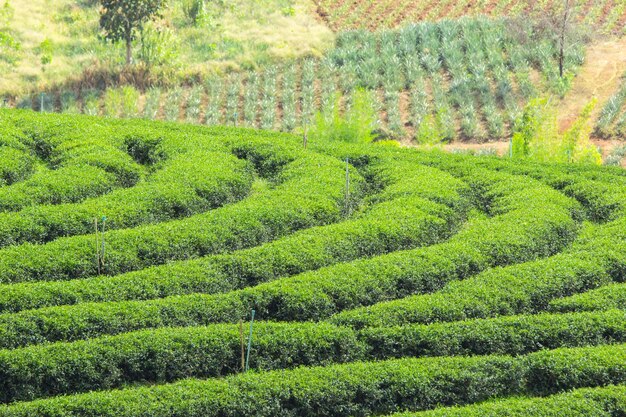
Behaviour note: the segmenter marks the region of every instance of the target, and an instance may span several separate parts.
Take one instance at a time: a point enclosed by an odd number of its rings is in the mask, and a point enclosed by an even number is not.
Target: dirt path
[[[568,129],[585,105],[594,97],[599,100],[594,112],[593,120],[595,120],[605,103],[616,91],[620,83],[620,79],[626,70],[626,37],[618,40],[603,41],[590,45],[587,50],[587,54],[585,62],[574,82],[572,89],[559,104],[559,124],[562,129]]]

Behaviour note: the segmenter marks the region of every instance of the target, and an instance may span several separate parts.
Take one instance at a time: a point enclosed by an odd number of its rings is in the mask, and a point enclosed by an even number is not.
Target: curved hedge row
[[[626,283],[618,283],[609,285],[580,294],[573,295],[566,298],[553,300],[550,304],[550,310],[561,312],[586,311],[590,311],[603,310],[615,308],[626,309]]]
[[[75,203],[89,197],[95,197],[119,187],[128,187],[136,184],[143,175],[144,168],[128,154],[123,142],[112,140],[115,135],[113,131],[96,122],[92,123],[78,119],[59,121],[49,117],[33,117],[27,112],[2,112],[2,120],[0,124],[0,143],[17,150],[29,159],[28,175],[19,175],[19,182],[11,181],[11,187],[0,187],[0,211],[15,211],[37,204]],[[3,161],[2,166],[11,167],[21,159],[13,156],[12,161]]]
[[[356,217],[336,224],[311,228],[260,246],[227,254],[210,256],[203,259],[177,262],[111,277],[100,277],[77,280],[0,285],[0,312],[11,312],[48,306],[75,304],[82,302],[118,301],[136,299],[147,299],[198,292],[208,293],[225,292],[338,263],[400,250],[437,243],[455,232],[469,208],[463,195],[465,184],[437,170],[414,165],[401,170],[392,170],[385,164],[373,162],[376,180],[386,184],[382,191],[370,199],[372,205]],[[448,207],[419,197],[426,192],[414,187],[401,193],[397,192],[414,182],[425,185],[432,184],[444,188]]]
[[[6,186],[28,178],[34,171],[36,167],[36,160],[25,151],[8,146],[0,146],[0,187]]]
[[[246,315],[250,308],[256,309],[259,317],[290,321],[324,319],[340,311],[408,295],[417,292],[431,292],[456,279],[461,279],[494,265],[520,262],[554,253],[572,240],[578,228],[577,223],[570,217],[571,202],[545,187],[532,182],[515,186],[509,196],[499,182],[494,182],[503,192],[501,199],[509,208],[519,204],[512,196],[518,189],[525,200],[535,188],[537,200],[546,194],[546,209],[541,217],[537,217],[535,211],[514,210],[489,219],[472,222],[447,243],[337,265],[224,294],[177,296],[157,300],[110,303],[87,303],[0,315],[0,347],[13,347],[52,341],[84,339],[101,334],[114,334],[146,328],[169,326],[186,326],[218,322],[233,322]],[[503,176],[505,182],[521,182],[513,177]],[[497,210],[499,198],[494,199],[493,210]],[[560,202],[563,206],[557,206],[553,201]]]
[[[211,325],[207,327],[172,328],[144,331],[71,343],[50,344],[13,350],[0,350],[0,402],[9,402],[19,400],[31,400],[39,397],[119,387],[128,383],[145,381],[153,383],[169,382],[190,377],[210,377],[226,375],[241,371],[240,328],[236,325]],[[357,340],[355,331],[326,324],[302,323],[297,325],[255,322],[253,348],[250,355],[250,369],[264,370],[283,369],[303,365],[325,365],[364,359],[365,346]]]
[[[192,258],[209,254],[248,247],[291,233],[295,230],[336,221],[341,215],[344,190],[345,166],[339,161],[328,157],[300,152],[298,159],[292,159],[293,149],[288,149],[284,155],[286,166],[279,175],[277,185],[255,194],[241,202],[181,220],[177,220],[131,229],[111,231],[106,236],[108,250],[107,254],[106,273],[112,275],[140,269],[178,259]],[[44,245],[25,244],[0,250],[0,283],[44,280],[63,280],[96,275],[97,269],[93,259],[93,236],[85,235],[58,239]],[[363,179],[353,171],[351,185],[353,189],[351,195],[358,195]],[[315,166],[315,179],[309,175],[311,166]],[[277,146],[272,146],[274,153],[278,153]]]
[[[433,410],[413,413],[398,413],[387,417],[478,417],[491,416],[514,417],[546,417],[550,416],[559,417],[565,416],[570,417],[620,417],[626,414],[626,385],[619,385],[600,388],[580,389],[571,392],[555,395],[545,398],[512,398],[486,402],[485,403],[460,407],[441,408]]]
[[[395,357],[416,356],[448,356],[496,354],[521,355],[545,349],[554,349],[562,347],[575,347],[626,342],[626,313],[622,310],[609,310],[601,312],[586,312],[582,313],[523,315],[442,323],[406,325],[402,326],[366,328],[358,331],[358,339],[368,347],[368,359],[387,359]]]
[[[162,169],[153,174],[144,182],[140,182],[134,187],[114,191],[104,196],[88,199],[80,203],[48,206],[38,206],[11,213],[0,213],[0,247],[18,244],[26,242],[43,243],[54,240],[58,237],[92,233],[94,229],[94,218],[107,217],[107,229],[112,230],[133,227],[143,224],[160,222],[177,218],[185,217],[237,201],[244,197],[250,189],[253,179],[249,168],[245,162],[225,153],[205,152],[173,159]]]
[[[263,416],[289,415],[308,416],[347,416],[389,413],[402,409],[416,411],[428,409],[443,405],[460,405],[486,400],[494,397],[520,394],[545,395],[580,387],[593,387],[626,382],[626,345],[587,348],[561,349],[535,353],[515,358],[509,356],[463,357],[409,359],[339,365],[260,373],[248,373],[223,379],[187,380],[168,385],[99,392],[52,398],[0,407],[0,417],[43,415],[50,417],[67,415],[133,417],[148,416],[153,417],[183,415],[188,417],[199,416],[248,415]]]
[[[618,309],[604,312],[521,316],[450,323],[383,328],[370,328],[359,331],[326,323],[256,323],[250,359],[251,369],[260,370],[284,369],[299,366],[323,365],[361,360],[386,359],[409,356],[437,356],[499,354],[522,355],[539,350],[626,342],[626,313]],[[48,396],[112,388],[142,381],[162,383],[190,377],[215,377],[239,372],[241,364],[239,330],[237,325],[218,324],[200,327],[148,330],[70,343],[47,344],[19,349],[0,351],[0,402],[27,400]]]
[[[452,282],[437,293],[422,295],[417,295],[340,313],[330,320],[334,323],[356,327],[381,326],[415,323],[428,323],[442,321],[452,321],[512,314],[534,313],[548,309],[551,300],[581,292],[617,281],[626,279],[626,220],[622,219],[608,224],[590,228],[579,236],[571,247],[565,253],[523,264],[489,270],[463,281]]]
[[[76,203],[86,198],[98,196],[112,191],[119,185],[114,174],[106,171],[99,167],[84,164],[84,165],[61,167],[54,170],[50,170],[41,168],[27,179],[7,187],[0,188],[0,211],[9,212],[16,211],[39,204],[51,204]]]

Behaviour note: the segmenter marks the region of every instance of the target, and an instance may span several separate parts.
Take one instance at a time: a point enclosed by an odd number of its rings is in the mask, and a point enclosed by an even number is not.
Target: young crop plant
[[[60,109],[62,113],[71,114],[79,114],[80,110],[78,105],[78,101],[76,93],[68,90],[61,93],[60,97],[61,109]]]
[[[425,82],[423,78],[417,78],[415,81],[410,93],[410,102],[411,122],[415,129],[418,129],[430,111],[429,97],[426,88]]]
[[[187,122],[192,123],[199,123],[200,119],[201,110],[203,94],[203,88],[199,85],[191,88],[189,91],[185,110]]]
[[[288,66],[281,71],[282,75],[281,90],[282,88],[282,130],[287,132],[292,131],[295,129],[297,121],[296,114],[297,109],[296,107],[297,103],[296,92],[296,66],[292,64]]]
[[[153,87],[148,90],[146,94],[144,107],[143,112],[143,118],[152,120],[156,119],[159,114],[161,103],[161,97],[162,93],[161,89],[157,87]]]
[[[219,125],[222,121],[222,114],[223,92],[224,85],[221,79],[209,79],[206,86],[207,94],[207,99],[208,101],[205,116],[206,125]]]
[[[623,82],[618,92],[609,98],[609,99],[602,109],[598,120],[596,124],[596,131],[604,137],[609,137],[615,134],[613,127],[614,122],[621,112],[625,102],[626,102],[626,82]]]
[[[277,82],[277,67],[270,67],[265,70],[262,76],[262,90],[260,104],[260,129],[270,130],[275,127],[276,119],[276,110]]]
[[[170,121],[178,121],[180,117],[181,104],[183,97],[183,90],[179,87],[177,87],[167,92],[164,104],[164,114],[165,120]]]
[[[340,113],[340,102],[336,84],[336,68],[333,62],[329,60],[325,60],[320,63],[320,77],[321,90],[320,111],[325,119],[328,121],[332,118],[335,112]]]
[[[139,93],[134,87],[130,86],[126,86],[121,89],[122,100],[121,111],[122,117],[127,118],[134,118],[138,116],[139,112],[138,107]]]
[[[301,93],[301,110],[300,123],[305,127],[310,125],[317,108],[315,95],[316,63],[311,59],[307,59],[302,63],[301,72],[301,79],[300,83]]]
[[[400,97],[398,92],[394,90],[385,90],[385,107],[387,114],[387,127],[392,133],[395,137],[403,137],[405,133],[404,124],[402,121],[400,109]]]
[[[104,105],[104,116],[116,118],[122,116],[123,106],[123,100],[124,98],[121,89],[117,88],[112,88],[106,90],[103,97]]]
[[[237,126],[240,116],[240,112],[239,105],[240,97],[241,79],[239,75],[232,75],[228,80],[228,86],[226,89],[226,105],[225,109],[226,121],[227,125]]]
[[[259,100],[259,77],[256,72],[248,72],[243,98],[243,112],[244,124],[249,127],[256,127],[257,125],[258,108]]]

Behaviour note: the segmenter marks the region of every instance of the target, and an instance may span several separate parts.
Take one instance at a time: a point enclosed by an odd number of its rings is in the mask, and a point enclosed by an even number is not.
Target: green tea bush
[[[278,185],[239,203],[179,220],[124,230],[107,232],[108,257],[106,273],[112,275],[139,269],[177,259],[183,259],[252,246],[290,233],[298,229],[331,222],[338,218],[344,191],[344,166],[340,161],[320,155],[302,155],[289,163],[277,178]],[[26,244],[0,250],[0,282],[20,282],[44,279],[49,280],[61,280],[95,275],[96,271],[93,259],[93,236],[86,235],[58,239],[45,245]],[[317,165],[315,180],[308,175],[311,164]],[[359,190],[359,175],[354,175],[352,184],[355,190]],[[197,230],[204,230],[203,235],[198,235]],[[255,154],[255,149],[248,149],[251,154]]]
[[[521,316],[440,324],[366,329],[359,332],[325,323],[256,323],[250,367],[258,371],[292,368],[298,366],[321,366],[358,360],[386,359],[409,356],[452,356],[490,354],[522,355],[545,349],[619,343],[626,341],[625,312],[611,309],[607,312],[554,315]],[[59,343],[0,351],[0,402],[35,399],[41,397],[90,390],[111,388],[138,381],[169,382],[188,377],[214,377],[236,373],[241,369],[240,336],[237,325],[212,325],[199,327],[149,330],[70,343]],[[147,355],[152,361],[144,361]]]
[[[88,199],[78,204],[69,204],[27,208],[15,213],[0,213],[0,247],[18,244],[26,242],[41,243],[53,240],[58,237],[89,233],[94,231],[93,219],[106,215],[108,230],[125,228],[193,215],[243,198],[251,187],[252,177],[247,166],[232,155],[206,152],[174,159],[163,169],[156,172],[145,181],[127,189],[113,191],[105,196]]]
[[[623,284],[626,280],[626,172],[616,167],[541,163],[526,159],[469,156],[391,146],[385,141],[367,143],[319,138],[303,146],[303,137],[250,129],[0,110],[0,167],[5,170],[5,183],[0,185],[0,245],[0,292],[0,403],[0,416],[69,416],[382,415],[402,411],[414,413],[448,405],[474,416],[512,404],[512,414],[529,401],[550,415],[570,415],[538,399],[511,399],[520,396],[566,395],[569,390],[625,383],[626,334]],[[327,86],[314,80],[318,67],[312,59],[290,69],[291,73],[261,78],[242,101],[240,88],[211,84],[206,111],[196,116],[211,123],[235,123],[221,107],[243,111],[236,121],[262,122],[270,101],[300,101],[300,118],[315,107],[318,92],[327,116],[359,107],[357,98],[334,96],[358,91],[360,80],[390,93],[414,86],[414,121],[430,120],[437,137],[444,135],[448,117],[469,116],[466,126],[487,137],[499,129],[498,113],[466,113],[473,107],[514,113],[519,99],[509,72],[528,70],[527,54],[486,24],[472,22],[416,25],[403,32],[342,34],[337,42],[354,45],[327,59],[318,69]],[[606,391],[575,410],[620,414],[614,391]],[[425,109],[419,84],[432,69],[436,101]],[[293,123],[280,102],[275,102],[274,126]],[[249,373],[239,374],[248,334],[252,334]],[[107,231],[93,235],[93,220],[107,215]],[[313,80],[306,89],[292,88],[300,78]],[[265,97],[272,84],[278,87],[278,97]],[[193,119],[197,110],[179,103]],[[255,310],[255,324],[247,328],[251,310]],[[497,401],[467,408],[463,406],[487,400]],[[578,124],[571,138],[585,130]]]
[[[614,308],[618,308],[623,309],[626,305],[626,284],[622,283],[617,283],[609,285],[580,294],[573,295],[569,297],[561,299],[556,299],[551,302],[550,307],[552,311],[566,312],[571,311],[587,311],[604,310]]]
[[[230,413],[234,415],[253,414],[259,416],[291,415],[310,416],[329,415],[344,416],[392,413],[400,409],[415,411],[431,409],[437,406],[462,405],[486,400],[498,396],[525,395],[545,395],[585,386],[595,387],[626,382],[626,373],[623,367],[626,351],[625,345],[549,350],[515,358],[504,356],[404,359],[376,362],[368,362],[260,373],[248,373],[223,379],[187,380],[168,385],[89,393],[15,404],[0,408],[0,416],[23,416],[43,414],[50,416],[62,416],[70,412],[82,415],[117,416],[135,416],[140,415],[163,416],[175,414],[189,416],[215,416]]]
[[[393,357],[454,356],[500,354],[521,355],[545,349],[620,343],[626,342],[626,313],[622,310],[609,310],[603,312],[556,314],[523,315],[486,319],[477,319],[425,325],[421,324],[398,326],[365,328],[359,331],[359,338],[368,348],[368,358],[388,359]]]
[[[624,247],[626,240],[623,231],[620,236],[617,232],[623,230],[623,221],[618,221],[583,234],[575,241],[572,248],[565,253],[523,264],[489,270],[463,281],[450,283],[439,292],[431,294],[413,296],[339,314],[331,320],[336,323],[358,327],[398,325],[408,323],[425,323],[462,320],[516,314],[532,314],[548,309],[552,300],[608,284],[615,280],[624,281]]]
[[[207,327],[164,329],[126,334],[112,337],[72,343],[44,345],[22,349],[0,351],[1,376],[0,383],[0,402],[4,403],[17,400],[30,400],[41,397],[88,390],[112,388],[136,381],[170,382],[187,377],[213,377],[235,373],[241,370],[240,337],[238,325],[212,325]],[[320,365],[353,361],[362,358],[364,350],[353,331],[326,324],[308,324],[294,325],[275,323],[257,323],[255,327],[254,348],[251,352],[250,367],[257,370],[283,369],[304,365]],[[145,360],[146,356],[152,357],[150,361]]]
[[[460,225],[468,206],[463,197],[464,185],[447,174],[420,165],[373,163],[372,174],[385,185],[382,191],[369,197],[372,205],[354,218],[335,224],[308,229],[258,247],[192,261],[182,261],[116,276],[58,282],[38,282],[19,285],[3,285],[0,290],[0,311],[16,311],[54,305],[100,301],[119,301],[127,299],[146,299],[197,292],[213,293],[229,291],[334,264],[394,251],[432,244],[447,238]],[[444,204],[429,201],[425,198],[435,198]],[[420,183],[422,187],[413,187],[412,183]]]
[[[116,333],[150,327],[191,325],[203,323],[236,321],[253,307],[261,318],[283,320],[320,320],[341,311],[422,292],[431,292],[440,288],[450,281],[464,279],[491,266],[520,262],[555,253],[573,239],[577,226],[570,216],[571,203],[556,193],[552,196],[543,186],[530,182],[511,187],[512,176],[500,175],[501,181],[495,181],[490,191],[495,193],[492,210],[512,211],[477,223],[457,234],[451,242],[337,265],[224,294],[171,297],[158,300],[84,304],[28,311],[0,317],[0,322],[6,329],[3,341],[0,336],[0,345],[8,347],[53,340],[74,340],[99,334]],[[543,197],[536,204],[547,204],[549,208],[540,219],[532,212],[520,223],[514,204],[522,205],[534,191]],[[35,325],[45,322],[44,328]],[[566,207],[557,207],[557,201]]]
[[[485,402],[480,404],[450,408],[444,407],[429,411],[413,413],[409,412],[394,414],[389,417],[477,417],[482,416],[533,417],[556,416],[585,417],[612,417],[626,412],[626,386],[619,385],[600,388],[581,389],[570,392],[558,394],[545,398],[510,398]]]

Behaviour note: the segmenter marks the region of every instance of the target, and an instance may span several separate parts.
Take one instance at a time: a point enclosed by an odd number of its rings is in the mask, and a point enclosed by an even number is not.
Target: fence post
[[[247,350],[245,367],[245,371],[249,371],[249,359],[251,347],[253,332],[253,326],[255,314],[254,308],[251,312],[250,330],[249,333]]]
[[[350,159],[346,158],[345,185],[345,197],[346,211],[348,216],[350,216],[351,212],[350,195],[350,181],[349,164],[349,160]]]
[[[243,326],[243,322],[240,318],[239,325],[240,338],[241,354],[241,372],[245,371],[245,350],[244,345]]]

